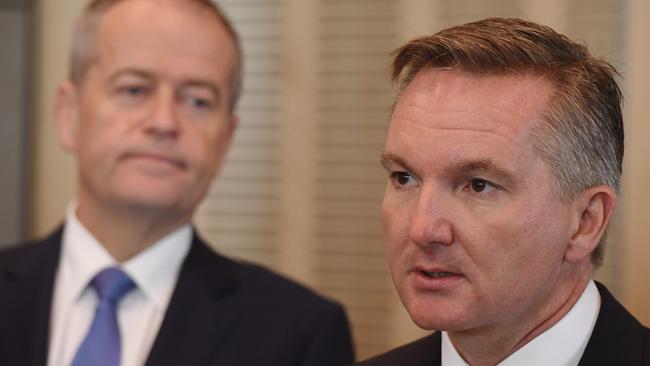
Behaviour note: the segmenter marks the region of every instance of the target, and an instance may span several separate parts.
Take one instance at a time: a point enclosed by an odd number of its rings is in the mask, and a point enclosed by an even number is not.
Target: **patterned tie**
[[[111,267],[103,270],[95,276],[91,283],[98,295],[98,303],[92,324],[86,336],[82,342],[72,362],[72,366],[120,366],[121,344],[116,311],[117,305],[121,298],[135,286],[132,280],[118,268]]]

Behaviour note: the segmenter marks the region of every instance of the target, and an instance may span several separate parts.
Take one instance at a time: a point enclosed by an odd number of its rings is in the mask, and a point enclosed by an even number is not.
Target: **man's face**
[[[235,119],[229,106],[231,74],[235,63],[235,46],[225,29],[211,14],[195,4],[168,1],[133,0],[118,3],[106,13],[99,27],[94,47],[95,58],[79,87],[68,85],[67,103],[59,117],[60,134],[63,145],[77,155],[79,171],[79,198],[80,210],[90,206],[103,208],[111,206],[136,210],[144,210],[188,218],[207,190],[225,155],[234,129]]]
[[[569,205],[559,201],[553,194],[554,176],[533,148],[530,123],[540,118],[551,95],[551,85],[542,78],[531,76],[477,76],[462,72],[424,69],[415,78],[398,101],[390,124],[383,163],[390,176],[383,203],[382,217],[389,248],[390,267],[395,286],[410,315],[419,326],[428,329],[459,331],[477,331],[536,321],[552,307],[554,289],[560,287],[567,268],[562,259],[575,221]]]

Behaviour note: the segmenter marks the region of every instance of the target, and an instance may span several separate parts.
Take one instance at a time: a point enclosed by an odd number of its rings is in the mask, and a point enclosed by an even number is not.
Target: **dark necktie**
[[[103,270],[96,275],[91,282],[91,286],[95,289],[98,295],[98,303],[93,321],[73,360],[72,366],[119,366],[120,362],[121,348],[120,334],[117,319],[117,306],[121,298],[135,286],[132,280],[118,268],[112,267]]]

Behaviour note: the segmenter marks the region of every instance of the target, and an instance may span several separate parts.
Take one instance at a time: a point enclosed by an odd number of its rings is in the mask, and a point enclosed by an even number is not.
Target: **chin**
[[[412,299],[407,303],[405,302],[406,309],[414,323],[422,329],[431,331],[436,330],[443,331],[466,329],[469,318],[468,314],[460,305],[446,301],[431,301],[431,299]]]
[[[442,319],[436,314],[431,313],[423,314],[418,312],[414,312],[408,311],[412,319],[417,326],[425,330],[433,331],[438,330],[447,330],[451,328],[454,328],[453,323],[448,320],[450,319]]]
[[[135,192],[121,192],[117,195],[116,200],[122,202],[123,206],[128,207],[134,210],[145,211],[160,211],[160,213],[169,212],[184,211],[186,207],[193,207],[190,202],[188,195],[177,192],[151,189],[152,190],[142,190]]]

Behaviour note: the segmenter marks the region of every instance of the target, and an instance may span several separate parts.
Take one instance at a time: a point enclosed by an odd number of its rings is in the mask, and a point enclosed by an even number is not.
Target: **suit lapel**
[[[6,254],[9,260],[0,273],[0,287],[3,294],[0,317],[0,331],[3,335],[3,346],[7,364],[14,365],[46,365],[49,334],[50,310],[55,276],[60,254],[62,226],[55,233],[42,242],[25,244]],[[18,255],[12,258],[14,253]]]
[[[182,266],[178,281],[162,324],[147,361],[147,365],[205,365],[215,358],[219,348],[217,347],[236,323],[240,314],[239,297],[232,295],[237,286],[237,280],[228,260],[213,253],[195,234],[190,251]]]
[[[595,326],[584,353],[578,366],[609,365],[635,365],[640,364],[643,353],[644,327],[626,310],[616,300],[602,284],[597,283],[601,298],[601,306]]]
[[[427,337],[424,349],[429,350],[420,358],[420,362],[417,363],[417,366],[441,366],[441,331],[437,331]]]

